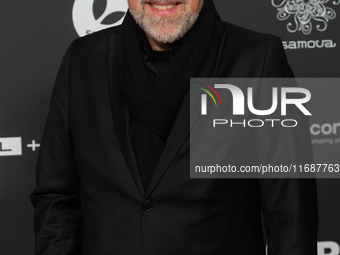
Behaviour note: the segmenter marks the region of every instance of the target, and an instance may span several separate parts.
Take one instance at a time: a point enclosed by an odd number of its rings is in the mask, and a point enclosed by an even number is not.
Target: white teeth
[[[150,4],[153,8],[160,10],[163,10],[170,9],[176,6],[177,5],[164,5]]]

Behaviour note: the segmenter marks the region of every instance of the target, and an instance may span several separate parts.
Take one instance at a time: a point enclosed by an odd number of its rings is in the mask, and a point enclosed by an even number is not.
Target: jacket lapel
[[[145,193],[140,177],[131,141],[130,142],[129,127],[129,120],[130,112],[117,83],[117,78],[114,71],[115,65],[115,50],[117,42],[118,36],[114,36],[111,32],[108,37],[108,81],[110,96],[111,110],[112,112],[115,130],[119,144],[129,170],[140,193],[143,198],[145,197]]]
[[[190,100],[189,102],[190,96],[188,92],[184,98],[180,109],[177,115],[167,140],[165,144],[165,147],[157,166],[152,178],[150,184],[146,193],[146,197],[149,197],[152,192],[160,181],[168,169],[187,138],[189,134],[190,116]]]

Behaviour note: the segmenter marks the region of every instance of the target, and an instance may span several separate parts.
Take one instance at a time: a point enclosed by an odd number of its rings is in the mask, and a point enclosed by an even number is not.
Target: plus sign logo
[[[38,144],[34,141],[36,140],[32,140],[32,143],[31,144],[27,144],[27,147],[32,149],[32,151],[36,151],[36,148],[40,147],[40,144]]]
[[[0,156],[15,156],[22,155],[22,141],[21,137],[11,137],[9,138],[0,138]]]
[[[128,8],[127,0],[75,0],[72,14],[74,26],[79,36],[83,36],[91,33],[97,31],[114,26],[120,25],[122,22]]]

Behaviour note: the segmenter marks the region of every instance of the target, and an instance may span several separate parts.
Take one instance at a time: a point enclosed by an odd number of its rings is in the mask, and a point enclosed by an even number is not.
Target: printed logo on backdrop
[[[340,247],[339,247],[338,243],[337,243],[333,241],[318,241],[317,243],[318,255],[338,255],[340,251]],[[268,255],[268,245],[266,245],[266,252]]]
[[[333,241],[318,241],[317,243],[318,255],[338,255],[340,251],[340,247],[339,247],[338,243],[337,243]],[[268,253],[268,245],[266,245],[266,253]]]
[[[8,137],[6,138],[0,138],[0,156],[17,156],[22,155],[22,141],[21,137]]]
[[[0,137],[0,157],[7,156],[19,156],[23,155],[23,150],[22,137]],[[40,146],[41,145],[34,140],[32,140],[31,143],[26,144],[26,148],[32,152],[36,152],[37,150]]]
[[[333,241],[320,241],[317,243],[318,255],[338,255],[340,251],[340,248],[338,243]]]
[[[100,30],[119,25],[121,24],[125,16],[126,12],[128,8],[127,0],[116,0],[112,1],[108,0],[75,0],[73,7],[73,11],[72,16],[75,29],[79,36],[84,36]]]
[[[300,33],[304,35],[310,35],[313,30],[320,32],[326,31],[329,25],[336,17],[336,11],[328,5],[340,5],[340,0],[336,0],[332,1],[328,0],[271,0],[272,5],[278,10],[277,17],[278,21],[287,21],[287,30],[291,33]],[[326,38],[319,40],[311,40],[283,41],[284,49],[307,49],[330,48],[336,48],[336,43],[331,39]]]
[[[315,123],[311,124],[310,129],[310,130],[312,137],[312,143],[316,145],[340,145],[340,122],[335,122],[337,123]]]

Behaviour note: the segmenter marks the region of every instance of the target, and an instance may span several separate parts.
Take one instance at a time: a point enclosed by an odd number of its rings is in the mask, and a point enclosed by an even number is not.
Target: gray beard
[[[165,18],[151,16],[145,13],[144,6],[143,4],[146,0],[140,0],[139,3],[141,8],[135,11],[130,10],[131,14],[137,23],[144,31],[144,32],[154,40],[165,44],[172,43],[181,38],[190,30],[196,21],[203,6],[205,0],[199,0],[200,4],[199,9],[197,13],[187,10],[188,0],[184,0],[180,1],[185,5],[185,10],[183,14],[177,15],[173,17]],[[162,1],[163,0],[157,0],[153,2]]]

